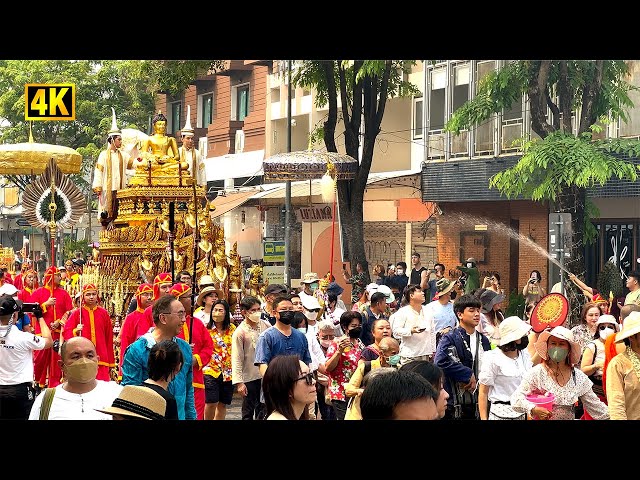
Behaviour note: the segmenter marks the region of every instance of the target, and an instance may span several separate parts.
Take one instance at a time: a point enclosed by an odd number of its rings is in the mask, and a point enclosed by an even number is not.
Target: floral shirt
[[[591,332],[586,324],[581,324],[576,326],[571,329],[575,341],[579,343],[581,347],[581,351],[585,351],[584,350],[587,344],[594,340],[594,333]]]
[[[357,273],[347,280],[347,284],[348,283],[352,285],[352,290],[351,297],[352,303],[356,303],[362,295],[365,289],[365,272],[360,272],[362,273]]]
[[[344,385],[350,381],[351,377],[357,368],[358,360],[365,347],[361,340],[357,338],[357,343],[348,350],[342,353],[336,367],[333,371],[326,373],[329,377],[329,392],[331,400],[339,400],[346,401],[346,397],[344,391]],[[329,359],[338,349],[339,339],[333,341],[326,351],[326,358]]]
[[[526,371],[519,386],[510,397],[512,410],[528,414],[535,405],[524,397],[534,391],[554,393],[555,399],[552,411],[552,420],[575,420],[575,415],[573,407],[579,398],[584,407],[594,419],[599,420],[609,419],[608,407],[598,397],[592,390],[593,382],[578,368],[574,368],[570,378],[564,386],[560,386],[549,374],[545,365],[541,363]]]
[[[236,327],[232,322],[225,332],[220,333],[214,324],[209,332],[213,341],[213,352],[209,364],[203,369],[203,373],[218,378],[222,372],[224,381],[232,381],[232,359],[231,355],[232,337]]]

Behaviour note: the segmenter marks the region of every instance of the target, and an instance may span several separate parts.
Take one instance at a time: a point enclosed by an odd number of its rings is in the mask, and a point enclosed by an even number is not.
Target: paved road
[[[241,411],[242,399],[241,395],[236,392],[234,386],[234,393],[231,405],[227,409],[227,414],[225,420],[241,420]]]

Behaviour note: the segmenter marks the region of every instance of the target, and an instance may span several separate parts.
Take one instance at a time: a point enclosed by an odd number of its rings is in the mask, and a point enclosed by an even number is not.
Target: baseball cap
[[[0,316],[7,316],[12,314],[21,310],[23,302],[15,298],[10,295],[5,294],[0,296]]]
[[[269,284],[265,289],[264,294],[265,296],[269,294],[280,294],[287,293],[287,290],[285,286],[280,284]]]

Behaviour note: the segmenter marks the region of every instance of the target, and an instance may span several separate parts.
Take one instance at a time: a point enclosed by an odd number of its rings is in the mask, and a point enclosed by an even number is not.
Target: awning
[[[232,191],[221,191],[218,195],[210,204],[216,206],[215,210],[210,214],[214,218],[220,216],[241,205],[248,201],[260,189],[252,189],[248,191],[240,191],[236,192]]]
[[[209,157],[204,160],[206,181],[216,181],[234,178],[258,176],[263,175],[263,170],[264,150],[258,150],[240,153],[223,155],[216,157]]]

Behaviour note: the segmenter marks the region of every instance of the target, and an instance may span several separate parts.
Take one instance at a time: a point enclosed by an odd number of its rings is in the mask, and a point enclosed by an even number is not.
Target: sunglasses
[[[296,379],[296,382],[304,379],[307,385],[311,386],[315,380],[314,374],[310,372]]]
[[[615,330],[615,327],[609,324],[602,324],[598,326],[599,331],[600,330],[605,330],[606,328],[610,328],[614,330]]]

